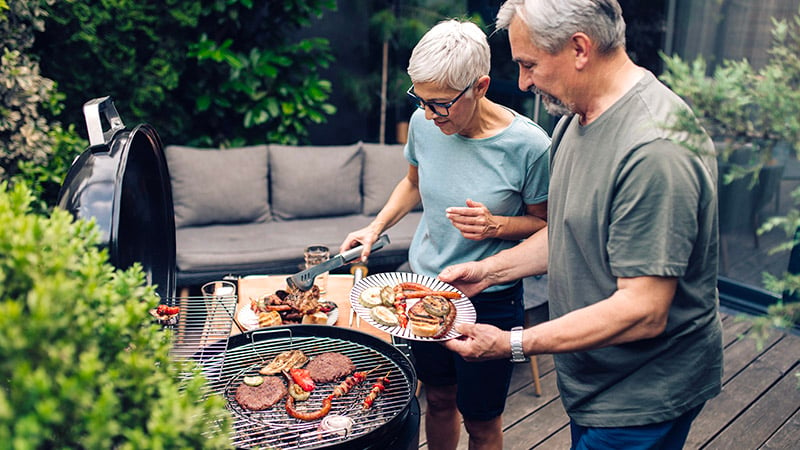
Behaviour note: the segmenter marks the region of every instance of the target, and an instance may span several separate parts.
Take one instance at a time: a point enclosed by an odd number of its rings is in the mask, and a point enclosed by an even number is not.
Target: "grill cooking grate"
[[[209,356],[224,355],[228,344],[228,340],[234,327],[234,317],[237,300],[236,294],[209,298],[201,296],[193,296],[169,298],[163,303],[180,306],[180,311],[175,324],[164,325],[172,331],[172,342],[171,357],[178,361],[196,358],[203,360]],[[224,361],[224,357],[211,365],[204,366],[205,375],[210,381],[219,378]],[[191,373],[184,373],[183,376],[191,376]]]
[[[381,427],[405,411],[415,389],[413,375],[408,374],[407,360],[395,361],[375,349],[352,341],[328,337],[310,336],[293,336],[291,327],[253,331],[247,344],[232,348],[222,354],[202,362],[205,367],[221,367],[220,377],[209,383],[211,389],[225,397],[234,418],[233,444],[238,447],[275,447],[283,449],[304,449],[330,445],[355,439]],[[285,400],[280,401],[273,407],[264,411],[252,411],[241,408],[235,400],[235,392],[245,375],[256,375],[261,367],[269,362],[280,353],[292,349],[299,349],[311,358],[323,352],[338,352],[348,356],[353,362],[357,371],[372,371],[364,382],[355,387],[343,397],[333,399],[330,415],[346,415],[353,419],[355,425],[346,437],[330,432],[319,432],[318,427],[321,420],[306,422],[290,417],[285,410]],[[296,409],[314,411],[321,407],[322,399],[331,393],[342,380],[329,383],[320,383],[306,402],[296,402]],[[362,403],[376,379],[383,376],[388,372],[390,381],[386,389],[369,410],[362,410]],[[261,335],[267,335],[266,339],[260,340]]]

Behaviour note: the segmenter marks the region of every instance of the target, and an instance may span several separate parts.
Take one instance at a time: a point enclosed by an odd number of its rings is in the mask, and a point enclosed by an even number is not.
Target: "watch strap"
[[[512,358],[511,359],[512,362],[525,362],[529,360],[524,354],[522,343],[523,326],[518,326],[511,329],[510,338],[511,354]]]

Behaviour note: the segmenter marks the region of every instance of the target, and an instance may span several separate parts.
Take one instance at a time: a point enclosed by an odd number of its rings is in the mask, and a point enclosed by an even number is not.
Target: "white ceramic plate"
[[[237,313],[237,320],[247,332],[259,328],[258,323],[258,317],[248,305],[243,305]],[[338,320],[339,314],[339,309],[338,307],[331,310],[327,313],[327,325],[335,325]]]
[[[456,307],[457,313],[454,324],[465,323],[476,323],[476,313],[471,301],[453,286],[437,279],[418,274],[406,272],[387,272],[367,276],[354,285],[350,293],[351,308],[364,320],[374,327],[395,336],[411,340],[428,341],[440,341],[452,339],[460,336],[454,326],[444,337],[437,339],[430,337],[422,337],[414,335],[408,327],[404,328],[397,326],[392,327],[379,324],[371,318],[369,308],[363,306],[359,301],[360,294],[367,288],[375,286],[382,287],[387,285],[392,286],[404,282],[415,282],[426,286],[435,291],[451,291],[460,293],[462,298],[451,300]],[[407,309],[414,305],[420,299],[407,299]]]
[[[339,316],[339,309],[338,307],[331,310],[327,313],[328,316],[327,325],[331,325],[331,326],[335,325],[338,320]]]

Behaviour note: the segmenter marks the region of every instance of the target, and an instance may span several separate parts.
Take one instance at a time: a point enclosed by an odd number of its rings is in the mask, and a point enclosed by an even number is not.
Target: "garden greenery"
[[[268,142],[292,144],[305,142],[309,124],[324,122],[336,109],[327,102],[332,86],[318,74],[333,60],[327,39],[297,39],[297,31],[325,11],[336,8],[336,0],[290,0],[257,2],[250,0],[216,0],[204,2],[189,0],[146,2],[135,0],[116,0],[112,9],[106,1],[74,0],[54,2],[44,7],[48,15],[44,29],[37,33],[33,51],[40,61],[42,73],[58,83],[58,89],[65,94],[63,113],[56,116],[62,123],[83,124],[82,104],[91,98],[111,96],[132,123],[147,122],[154,126],[165,143],[211,146],[230,146]]]
[[[772,44],[766,65],[758,71],[746,61],[722,61],[709,76],[709,67],[701,56],[689,63],[676,56],[661,55],[666,65],[661,79],[690,104],[697,120],[689,115],[679,115],[673,128],[695,135],[704,128],[716,140],[718,156],[723,161],[735,153],[749,155],[748,159],[742,163],[729,164],[730,170],[721,175],[725,183],[751,175],[754,184],[763,166],[773,163],[777,146],[786,145],[794,158],[800,156],[800,9],[798,14],[789,19],[773,20]],[[789,328],[800,320],[800,302],[780,302],[770,307],[766,316],[754,319],[755,332],[763,338],[771,327]],[[800,244],[800,210],[794,206],[783,216],[769,218],[757,232],[762,233],[781,228],[786,236],[785,242],[770,251],[788,251]],[[795,300],[800,292],[800,275],[787,272],[779,278],[765,272],[764,283],[766,289]],[[796,202],[800,195],[799,188],[792,195]]]
[[[49,134],[51,130],[50,125],[43,113],[47,111],[57,112],[57,97],[54,82],[40,75],[38,63],[27,54],[33,42],[33,31],[43,29],[45,14],[38,0],[16,0],[9,3],[0,2],[0,62],[0,143],[0,180],[7,179],[17,174],[19,161],[29,161],[35,164],[46,163],[53,141]]]
[[[148,312],[157,302],[153,287],[145,287],[143,274],[138,264],[125,271],[114,270],[107,260],[107,251],[97,246],[100,237],[93,223],[73,220],[69,213],[57,209],[48,217],[30,212],[31,193],[22,183],[9,190],[6,183],[0,183],[0,381],[0,443],[11,448],[224,448],[229,446],[230,419],[221,397],[206,394],[204,378],[199,372],[181,382],[176,375],[180,369],[169,357],[169,335],[152,322]]]
[[[26,183],[35,194],[34,210],[45,212],[55,204],[60,186],[72,161],[87,145],[82,106],[89,99],[109,95],[123,108],[130,123],[153,123],[164,142],[203,146],[234,146],[267,142],[290,144],[305,143],[309,124],[324,122],[336,109],[327,102],[332,86],[318,75],[333,59],[326,39],[296,39],[291,35],[327,9],[335,8],[335,0],[289,0],[281,2],[254,2],[247,0],[220,0],[200,3],[190,0],[172,0],[165,2],[116,1],[113,9],[106,2],[38,0],[0,1],[0,92],[0,180]]]

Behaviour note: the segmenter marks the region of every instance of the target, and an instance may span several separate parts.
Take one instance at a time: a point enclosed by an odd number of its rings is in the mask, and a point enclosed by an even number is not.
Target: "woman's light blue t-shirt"
[[[484,204],[495,216],[518,216],[525,213],[525,206],[547,201],[549,177],[548,151],[550,139],[545,131],[531,120],[517,113],[509,126],[494,136],[478,139],[466,138],[457,134],[446,136],[431,120],[426,120],[424,111],[418,110],[411,117],[408,141],[405,148],[405,158],[419,171],[419,187],[424,211],[409,251],[409,262],[414,272],[434,277],[446,267],[457,263],[480,260],[515,245],[520,241],[497,239],[471,240],[464,238],[446,217],[445,210],[450,207],[464,207],[468,198]],[[486,290],[491,291],[506,288],[510,285],[498,285]]]

